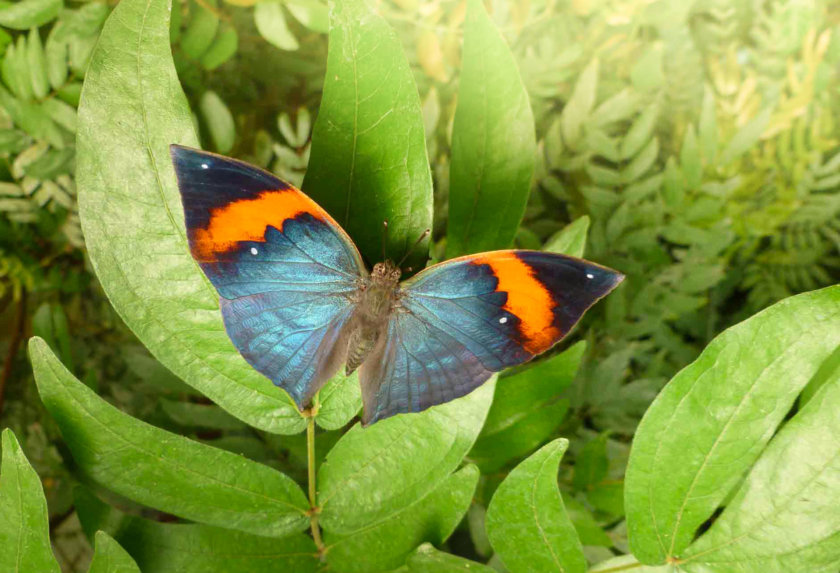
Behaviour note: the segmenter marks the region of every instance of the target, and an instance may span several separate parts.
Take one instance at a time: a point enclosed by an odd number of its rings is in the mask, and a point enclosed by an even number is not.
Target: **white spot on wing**
[[[586,276],[588,279],[593,279],[594,277],[594,275],[590,273],[587,273]]]
[[[258,250],[256,248],[252,247],[250,250],[250,251],[252,255],[256,255],[258,254]]]
[[[210,166],[206,163],[202,163],[201,166],[204,169],[208,169],[209,167]]]
[[[499,319],[499,323],[501,324],[505,324],[507,321],[508,320],[507,317],[502,317]]]

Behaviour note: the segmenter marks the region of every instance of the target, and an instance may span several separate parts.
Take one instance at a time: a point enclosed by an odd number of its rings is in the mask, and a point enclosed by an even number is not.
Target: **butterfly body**
[[[620,273],[580,259],[539,251],[503,250],[462,257],[430,266],[401,284],[399,267],[389,260],[376,264],[369,274],[356,247],[334,219],[306,195],[268,173],[243,162],[179,146],[170,147],[180,188],[191,253],[219,294],[225,328],[237,349],[253,367],[287,391],[301,410],[309,404],[315,394],[344,364],[345,372],[359,371],[364,407],[363,423],[369,424],[399,413],[416,412],[467,394],[497,372],[532,359],[562,339],[592,304],[615,288],[623,277]]]

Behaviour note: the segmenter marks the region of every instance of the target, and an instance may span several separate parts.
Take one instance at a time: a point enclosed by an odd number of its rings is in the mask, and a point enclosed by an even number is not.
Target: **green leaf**
[[[22,35],[18,37],[17,44],[11,44],[8,48],[4,56],[2,64],[2,75],[3,81],[16,96],[24,101],[28,101],[32,99],[32,82],[27,55],[26,37]]]
[[[136,502],[192,520],[268,536],[279,537],[305,528],[308,523],[306,515],[308,503],[302,490],[288,477],[268,467],[231,453],[206,446],[148,425],[121,412],[100,398],[64,368],[41,339],[32,338],[29,348],[39,392],[46,408],[57,423],[80,470],[88,479]]]
[[[592,514],[583,503],[578,501],[572,497],[567,496],[564,500],[565,509],[571,522],[574,526],[582,545],[587,546],[593,546],[610,547],[614,544],[612,540],[597,522]]]
[[[625,555],[623,556],[615,557],[599,563],[589,570],[590,573],[596,573],[600,572],[607,573],[617,573],[626,571],[632,573],[679,573],[679,570],[674,565],[656,566],[649,566],[641,565],[635,557],[631,555]]]
[[[840,287],[831,287],[789,298],[774,305],[716,337],[697,360],[674,377],[649,408],[637,430],[626,475],[625,501],[629,536],[634,555],[646,564],[662,564],[667,558],[680,556],[691,542],[698,527],[707,520],[760,454],[776,428],[790,410],[798,394],[822,363],[840,345]]]
[[[129,554],[111,537],[103,531],[97,531],[95,538],[95,546],[94,555],[88,573],[140,573],[140,570]]]
[[[49,536],[49,523],[46,501],[39,477],[26,458],[13,432],[7,428],[2,433],[2,463],[0,463],[0,571],[39,572],[52,572],[59,573],[60,569],[51,551]]]
[[[319,400],[320,404],[316,416],[316,423],[325,430],[338,430],[348,424],[362,408],[362,397],[357,373],[355,372],[348,377],[340,370],[319,392]]]
[[[217,14],[213,11],[206,9],[203,5],[193,1],[190,5],[190,21],[181,38],[181,48],[188,57],[195,60],[201,58],[210,47],[219,27],[219,19]],[[217,4],[216,0],[208,0],[208,4],[214,8]],[[167,18],[167,39],[169,27]]]
[[[202,95],[199,107],[212,139],[215,149],[220,153],[228,153],[233,147],[236,135],[235,130],[235,123],[232,114],[226,105],[216,93],[208,90]]]
[[[329,13],[326,5],[317,0],[284,0],[284,5],[295,18],[303,25],[313,31],[321,33],[325,33],[329,32]]]
[[[745,570],[773,573],[785,573],[791,571],[835,571],[840,561],[840,512],[837,507],[840,493],[840,373],[836,373],[834,377],[772,440],[748,475],[738,492],[709,530],[684,553],[682,568],[689,572]]]
[[[565,143],[574,149],[582,137],[582,127],[588,120],[596,100],[599,68],[599,60],[596,58],[591,61],[580,75],[570,98],[563,109],[561,116],[561,132]]]
[[[58,89],[64,85],[67,79],[69,71],[68,64],[67,44],[56,38],[57,32],[60,28],[56,26],[51,31],[47,38],[45,46],[45,59],[48,78],[53,89]]]
[[[400,415],[384,420],[364,429],[358,424],[352,427],[330,451],[318,474],[318,504],[322,509],[320,521],[326,530],[339,534],[348,534],[392,516],[430,492],[456,468],[477,437],[489,408],[495,384],[492,379],[467,396],[417,414]]]
[[[405,572],[410,573],[496,573],[494,569],[482,564],[437,550],[432,545],[427,543],[420,546],[416,551],[407,561]]]
[[[292,51],[299,49],[299,44],[295,36],[289,29],[280,3],[276,0],[264,0],[256,4],[254,11],[254,18],[257,29],[261,36],[267,41],[281,50]]]
[[[3,2],[0,6],[0,26],[17,30],[25,30],[43,25],[56,17],[63,6],[62,0],[23,0],[16,2]]]
[[[657,160],[659,153],[659,144],[658,139],[654,137],[649,142],[636,157],[625,166],[621,171],[622,184],[629,184],[636,181],[647,173]]]
[[[236,54],[238,47],[238,35],[236,29],[231,26],[223,25],[222,29],[209,49],[205,52],[201,58],[201,63],[204,68],[211,71],[217,68],[226,62]]]
[[[659,114],[659,106],[656,102],[646,107],[642,113],[635,119],[623,140],[622,140],[620,152],[622,159],[626,160],[635,157],[643,147],[650,142]]]
[[[564,420],[568,407],[568,400],[560,398],[562,391],[571,384],[578,369],[586,347],[586,342],[579,342],[562,353],[540,360],[513,374],[501,377],[497,383],[494,399],[481,433],[469,455],[470,459],[478,464],[486,474],[497,471],[510,460],[530,454],[553,434]]]
[[[173,67],[169,45],[167,0],[121,0],[104,27],[87,73],[79,116],[77,175],[80,214],[89,256],[101,284],[119,315],[162,364],[235,416],[253,426],[276,433],[295,433],[305,428],[305,422],[287,396],[247,364],[227,337],[218,307],[218,295],[190,255],[184,229],[181,203],[169,154],[170,143],[197,146],[190,112]]]
[[[601,481],[606,477],[608,469],[608,462],[606,446],[609,433],[604,433],[599,436],[587,442],[575,458],[573,484],[576,489],[582,490]]]
[[[353,238],[368,262],[378,261],[382,256],[383,221],[388,220],[386,256],[398,261],[432,222],[432,182],[426,150],[421,105],[411,69],[402,50],[402,43],[393,29],[365,0],[343,0],[332,5],[328,60],[322,99],[313,134],[311,157],[303,185],[304,190],[329,212]],[[407,259],[405,265],[419,270],[427,261],[428,238]]]
[[[703,169],[703,163],[697,138],[693,126],[689,125],[686,131],[680,151],[680,167],[689,189],[698,189],[702,183]]]
[[[559,438],[544,446],[514,469],[505,479],[496,491],[488,508],[486,520],[487,533],[495,550],[511,573],[538,571],[547,572],[573,573],[586,571],[586,564],[579,538],[565,510],[557,484],[557,475],[560,461],[568,445],[568,440]]]
[[[192,403],[166,399],[161,399],[160,404],[162,409],[167,416],[179,425],[189,427],[230,430],[243,430],[248,429],[243,423],[217,406]]]
[[[447,478],[431,493],[387,519],[345,536],[331,535],[328,531],[325,537],[328,564],[331,568],[342,573],[367,573],[390,570],[403,564],[407,555],[423,541],[440,544],[449,537],[468,509],[479,478],[479,472],[476,466],[470,465]]]
[[[583,257],[585,250],[590,220],[588,216],[584,215],[566,226],[546,241],[543,250],[554,253],[564,254],[578,258]]]
[[[150,573],[230,573],[244,571],[251,573],[275,573],[279,571],[288,571],[296,573],[314,573],[319,569],[315,545],[311,538],[300,532],[280,539],[248,534],[237,531],[204,525],[160,523],[123,514],[102,502],[84,488],[77,488],[75,505],[84,530],[89,536],[98,529],[105,530],[117,540],[134,559],[143,572]]]
[[[732,138],[724,149],[719,160],[719,165],[724,166],[736,160],[756,144],[759,140],[765,129],[768,125],[772,114],[772,108],[767,108],[761,112],[744,125]]]
[[[44,101],[41,105],[43,109],[55,123],[63,127],[74,134],[77,128],[77,112],[75,108],[63,101],[53,98]]]
[[[38,30],[33,28],[30,32],[26,51],[28,64],[34,96],[39,99],[46,97],[49,92],[50,85],[48,76],[44,48]]]
[[[469,0],[464,29],[463,63],[453,127],[446,254],[450,257],[476,252],[510,247],[525,210],[535,165],[536,149],[533,114],[513,56],[501,35],[487,14],[480,0]]]

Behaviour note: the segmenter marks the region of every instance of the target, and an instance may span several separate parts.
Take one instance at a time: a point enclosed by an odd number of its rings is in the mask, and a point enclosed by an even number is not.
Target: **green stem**
[[[316,473],[315,450],[315,416],[317,412],[317,395],[315,401],[315,406],[308,410],[307,425],[307,448],[308,482],[308,492],[310,507],[310,527],[313,539],[315,542],[319,555],[323,556],[325,547],[321,537],[321,533],[318,521],[319,517],[320,509],[317,505],[316,494]]]
[[[638,562],[605,569],[600,569],[597,573],[611,573],[615,572],[626,571],[644,566],[642,563]]]

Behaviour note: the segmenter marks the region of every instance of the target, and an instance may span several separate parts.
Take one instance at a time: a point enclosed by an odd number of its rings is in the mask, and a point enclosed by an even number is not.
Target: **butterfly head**
[[[383,285],[389,284],[398,285],[402,272],[399,267],[389,260],[385,260],[384,262],[376,263],[371,274],[372,281]]]

